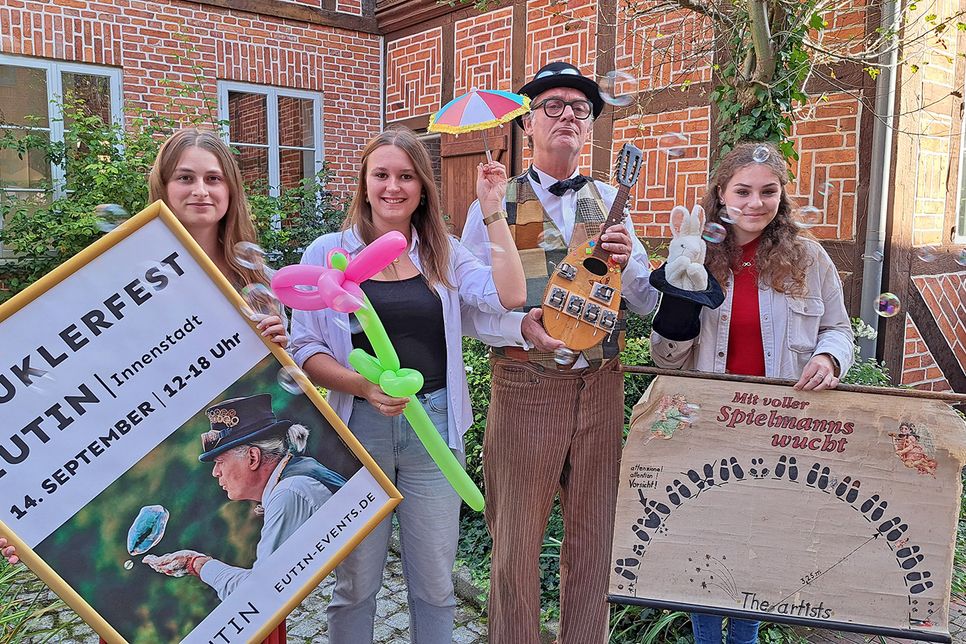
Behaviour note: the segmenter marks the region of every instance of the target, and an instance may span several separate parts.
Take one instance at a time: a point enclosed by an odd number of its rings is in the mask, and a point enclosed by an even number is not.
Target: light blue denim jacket
[[[767,377],[799,379],[807,362],[815,355],[825,353],[832,355],[840,366],[839,377],[843,377],[853,363],[853,333],[843,298],[842,284],[834,264],[818,242],[803,239],[807,253],[806,292],[805,297],[793,297],[765,287],[759,287],[759,307]],[[687,341],[671,341],[652,331],[651,349],[654,362],[660,367],[688,369],[716,373],[725,373],[726,369],[733,290],[733,276],[729,276],[729,282],[724,286],[726,299],[718,309],[703,308],[700,315],[701,328],[698,338]]]
[[[445,342],[447,354],[446,381],[449,395],[448,418],[448,443],[451,448],[463,451],[462,436],[472,423],[472,412],[462,353],[462,331],[461,304],[490,313],[499,314],[506,313],[506,309],[502,306],[492,276],[492,270],[481,263],[454,238],[450,237],[450,279],[457,289],[451,290],[437,284],[435,290],[442,302]],[[350,369],[348,358],[352,345],[347,314],[326,309],[319,311],[294,311],[292,319],[291,337],[288,350],[300,368],[313,354],[322,353],[330,355],[342,365]],[[302,264],[324,265],[329,251],[335,248],[343,248],[353,257],[365,246],[353,230],[323,235],[309,246],[302,258]],[[338,416],[347,424],[351,415],[353,396],[345,392],[329,391],[328,401]],[[418,270],[422,271],[418,250],[420,241],[414,229],[408,254]]]

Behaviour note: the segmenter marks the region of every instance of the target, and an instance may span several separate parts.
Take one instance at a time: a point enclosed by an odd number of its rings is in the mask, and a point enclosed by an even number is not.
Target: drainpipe
[[[882,291],[883,263],[885,251],[888,205],[890,193],[889,180],[892,163],[892,147],[894,111],[897,77],[897,44],[883,43],[887,50],[881,54],[879,60],[881,72],[876,86],[875,111],[877,117],[874,121],[866,239],[864,248],[860,308],[860,318],[874,329],[878,328],[879,318],[876,311],[876,299]],[[892,33],[897,21],[897,0],[885,0],[881,5],[881,26],[884,33]],[[876,340],[861,339],[859,343],[862,358],[876,357]]]

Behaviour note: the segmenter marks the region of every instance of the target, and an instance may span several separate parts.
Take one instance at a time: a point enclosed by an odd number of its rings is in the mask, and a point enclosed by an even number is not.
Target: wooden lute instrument
[[[610,254],[601,247],[600,236],[611,226],[622,222],[630,188],[637,182],[642,164],[642,151],[631,144],[624,144],[618,156],[615,173],[619,188],[607,218],[596,235],[571,251],[555,269],[549,278],[542,305],[544,325],[549,335],[563,342],[570,350],[581,351],[597,345],[616,329],[621,295],[621,269],[612,259]]]

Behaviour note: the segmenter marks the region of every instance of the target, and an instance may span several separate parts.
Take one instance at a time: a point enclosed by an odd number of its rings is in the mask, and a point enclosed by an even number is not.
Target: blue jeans
[[[696,644],[722,644],[722,629],[724,617],[719,615],[690,613],[692,628]],[[760,622],[729,617],[728,624],[727,644],[756,644],[758,640],[758,633]]]
[[[451,644],[456,604],[452,580],[452,574],[458,540],[460,499],[426,451],[404,416],[389,418],[379,413],[366,401],[356,399],[348,427],[404,497],[394,511],[399,524],[403,573],[407,587],[410,622],[410,640],[415,644]],[[336,567],[336,581],[332,600],[327,609],[329,642],[333,644],[364,644],[372,642],[377,593],[381,590],[393,519],[389,515]],[[448,438],[447,420],[448,396],[445,388],[418,397],[444,440]],[[457,451],[456,457],[465,464],[465,456]]]

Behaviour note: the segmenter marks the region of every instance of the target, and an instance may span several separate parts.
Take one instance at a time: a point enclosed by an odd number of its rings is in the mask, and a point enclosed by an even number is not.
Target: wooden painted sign
[[[159,201],[0,307],[0,478],[4,502],[0,510],[0,531],[16,544],[23,560],[101,635],[110,642],[260,642],[399,501],[399,493],[282,349],[264,341],[242,310],[245,303],[168,210]],[[306,448],[296,457],[285,444],[260,448],[257,463],[244,446],[252,441],[281,436],[293,425],[299,426]],[[257,467],[260,479],[257,490],[247,473]]]
[[[948,405],[939,401],[840,391],[800,392],[788,387],[659,375],[635,407],[622,459],[609,592],[610,601],[949,643],[948,625],[950,584],[966,442],[966,425]]]

